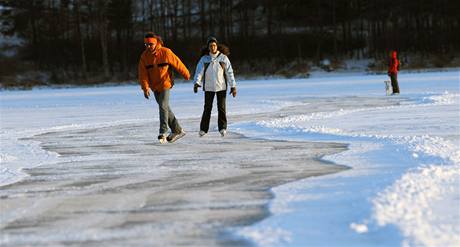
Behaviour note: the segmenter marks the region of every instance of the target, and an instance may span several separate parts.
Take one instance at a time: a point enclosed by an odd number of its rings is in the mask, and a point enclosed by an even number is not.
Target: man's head
[[[215,54],[216,54],[218,50],[217,39],[215,37],[211,36],[209,36],[207,40],[207,45],[209,49],[210,53]]]
[[[152,32],[149,32],[145,34],[144,39],[144,44],[146,48],[147,49],[151,52],[153,53],[156,49],[158,44],[159,44],[163,45],[163,41],[162,41],[160,36],[156,35]]]

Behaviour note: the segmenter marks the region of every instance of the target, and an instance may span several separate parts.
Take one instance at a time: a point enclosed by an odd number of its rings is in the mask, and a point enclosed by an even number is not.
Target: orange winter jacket
[[[190,80],[190,74],[187,68],[181,61],[170,49],[163,47],[158,43],[154,53],[153,54],[147,49],[142,53],[138,67],[138,72],[139,82],[144,92],[146,92],[150,89],[156,92],[161,92],[166,89],[170,89],[173,85],[173,81],[171,67],[181,74],[186,80]]]

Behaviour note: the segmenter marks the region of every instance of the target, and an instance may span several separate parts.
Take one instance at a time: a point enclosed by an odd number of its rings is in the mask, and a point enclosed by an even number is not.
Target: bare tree
[[[74,3],[74,10],[76,14],[76,19],[77,39],[79,40],[81,57],[82,68],[81,70],[84,81],[87,81],[88,78],[87,73],[87,61],[85,48],[84,39],[82,36],[81,27],[81,17],[80,0],[75,0]]]

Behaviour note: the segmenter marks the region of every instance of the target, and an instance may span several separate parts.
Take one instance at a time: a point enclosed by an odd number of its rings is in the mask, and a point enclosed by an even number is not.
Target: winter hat
[[[208,45],[212,42],[218,43],[217,39],[214,37],[213,36],[209,36],[207,39],[207,45]]]

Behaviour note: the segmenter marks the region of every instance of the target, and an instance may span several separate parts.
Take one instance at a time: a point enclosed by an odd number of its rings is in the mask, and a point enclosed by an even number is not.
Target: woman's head
[[[217,39],[215,37],[211,36],[209,38],[208,36],[207,42],[207,46],[209,50],[210,53],[212,54],[216,54],[218,50],[218,46]]]
[[[216,42],[212,42],[208,44],[208,48],[210,53],[212,54],[216,54],[218,50],[218,46]]]
[[[230,53],[229,49],[227,46],[220,43],[219,44],[217,40],[215,37],[211,36],[210,35],[207,39],[206,45],[202,48],[200,56],[208,55],[209,53],[214,54],[216,54],[218,50],[219,51],[225,55],[227,55],[227,57]]]

